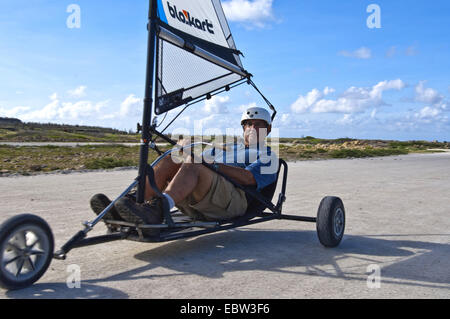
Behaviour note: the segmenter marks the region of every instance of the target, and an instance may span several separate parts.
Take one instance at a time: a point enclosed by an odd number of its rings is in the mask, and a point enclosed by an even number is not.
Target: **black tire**
[[[0,287],[10,290],[20,289],[28,287],[41,278],[48,268],[53,257],[54,244],[54,240],[52,232],[48,224],[41,218],[37,216],[28,214],[12,217],[0,226]]]
[[[320,203],[317,215],[316,227],[319,240],[323,246],[330,248],[337,247],[340,243],[343,237],[345,229],[345,211],[343,203],[341,199],[337,197],[333,197],[329,196],[324,198]]]

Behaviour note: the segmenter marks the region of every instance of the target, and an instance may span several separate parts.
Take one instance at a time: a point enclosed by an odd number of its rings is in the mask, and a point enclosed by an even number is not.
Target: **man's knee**
[[[203,165],[189,161],[185,161],[181,166],[181,169],[184,169],[193,171],[198,172],[201,168]]]
[[[200,163],[190,162],[186,162],[184,163],[183,163],[180,169],[184,169],[195,173],[197,176],[204,175],[212,175],[213,173],[212,171],[202,164]]]

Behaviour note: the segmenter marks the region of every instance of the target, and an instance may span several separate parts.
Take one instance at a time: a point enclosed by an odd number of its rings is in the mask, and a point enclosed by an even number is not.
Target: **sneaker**
[[[158,198],[149,203],[139,204],[127,197],[125,197],[118,200],[115,204],[116,210],[121,218],[128,222],[139,224],[155,225],[163,223],[163,213],[162,200]]]
[[[94,212],[97,216],[98,215],[104,211],[104,209],[110,205],[112,201],[105,195],[103,194],[96,194],[91,198],[90,203],[91,208]],[[114,220],[123,221],[123,220],[118,213],[114,206],[104,215],[103,220]]]

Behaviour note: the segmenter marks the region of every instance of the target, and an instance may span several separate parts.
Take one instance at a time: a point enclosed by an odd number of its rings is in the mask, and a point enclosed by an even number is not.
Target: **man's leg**
[[[179,170],[183,164],[178,164],[174,162],[170,155],[158,163],[154,169],[154,173],[155,179],[156,184],[161,191],[164,191],[168,183],[172,180]],[[150,185],[149,181],[147,176],[146,181],[145,196],[145,200],[149,200],[156,195]]]
[[[214,172],[213,172],[201,164],[190,163],[189,161],[182,165],[167,187],[165,191],[174,201],[177,204],[184,200],[191,194],[196,202],[200,202],[206,195],[211,188],[214,175]]]
[[[174,176],[165,190],[165,193],[171,197],[176,205],[185,199],[191,194],[195,201],[199,202],[206,196],[212,185],[214,173],[207,168],[200,164],[194,164],[189,160],[182,164]],[[127,198],[122,198],[116,202],[115,206],[119,214],[124,220],[136,223],[144,222],[148,224],[155,224],[160,223],[163,219],[163,213],[161,209],[160,203],[139,205]],[[166,161],[157,170],[162,173],[157,179],[158,187],[162,188],[169,178],[171,174],[169,172],[174,172],[177,168],[171,163]],[[148,192],[149,198],[154,195],[153,190]],[[163,168],[169,168],[171,171],[164,171]]]

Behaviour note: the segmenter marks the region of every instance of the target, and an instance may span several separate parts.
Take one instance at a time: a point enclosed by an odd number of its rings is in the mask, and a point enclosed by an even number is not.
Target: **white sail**
[[[162,12],[160,7],[160,12],[165,14],[160,16],[160,19],[175,28],[196,37],[221,46],[228,46],[228,45],[213,4],[211,1],[173,0],[168,1],[162,0]]]
[[[156,114],[160,114],[200,98],[213,92],[251,76],[244,69],[237,50],[222,8],[219,0],[158,0],[157,60],[156,83],[156,101],[155,110]]]

